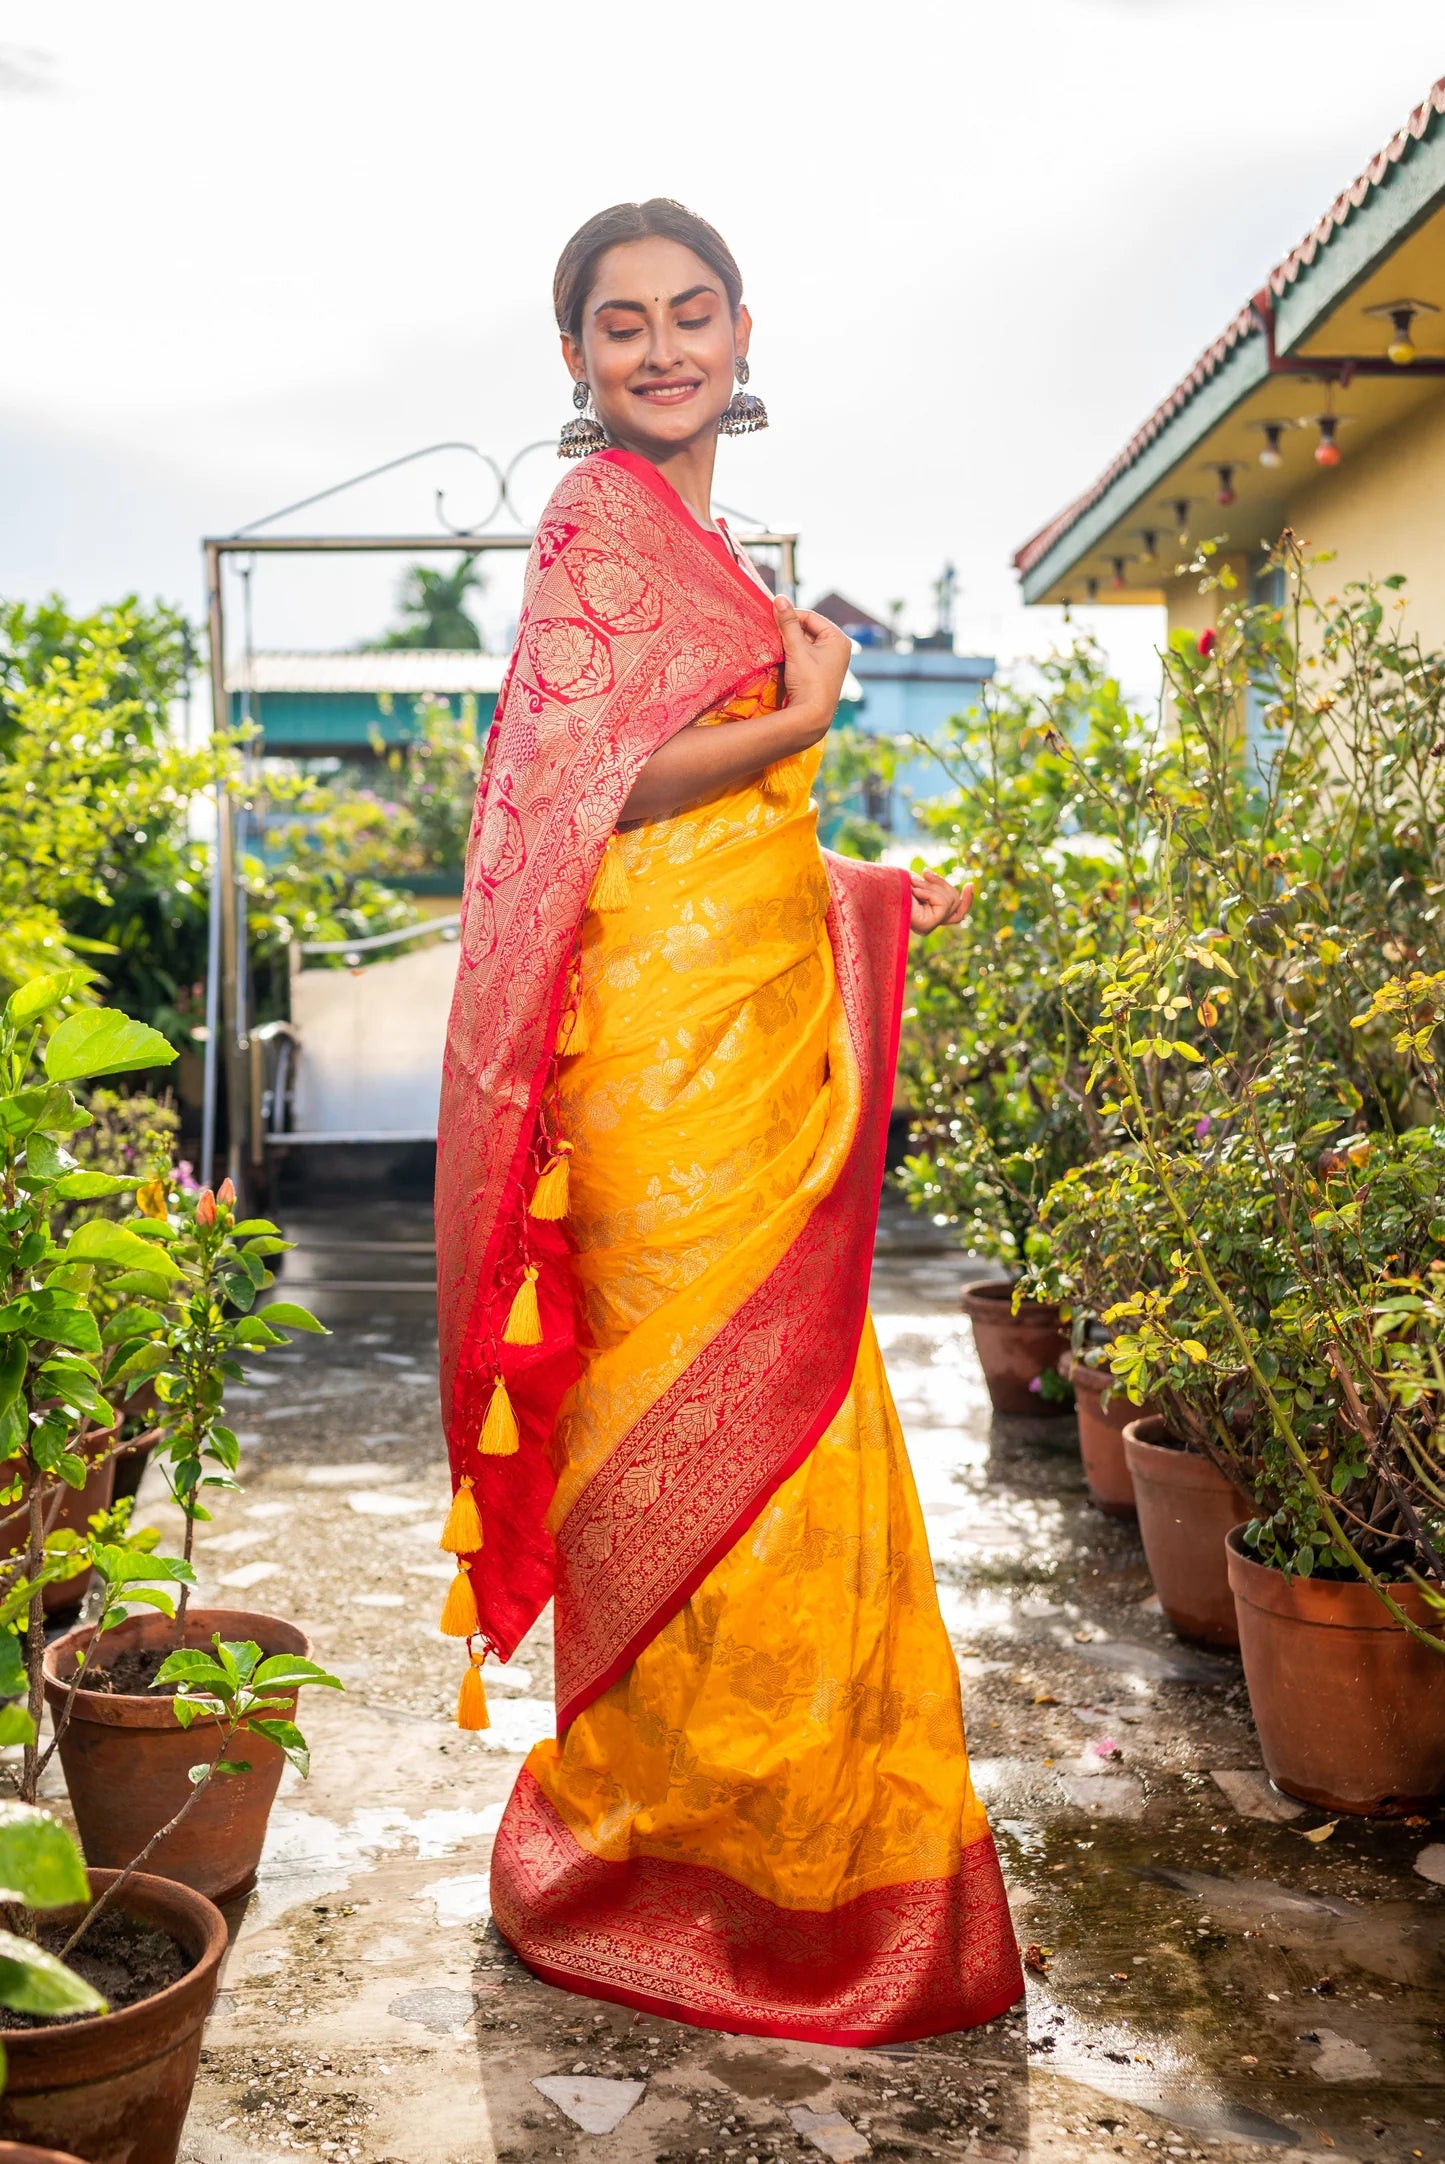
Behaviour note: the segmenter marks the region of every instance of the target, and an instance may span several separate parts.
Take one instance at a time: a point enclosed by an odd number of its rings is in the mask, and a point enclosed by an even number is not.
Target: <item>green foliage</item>
[[[155,1677],[153,1688],[174,1687],[172,1705],[178,1724],[187,1730],[198,1717],[214,1719],[220,1730],[216,1756],[189,1769],[191,1782],[199,1788],[215,1775],[225,1776],[250,1770],[249,1764],[230,1756],[237,1742],[249,1735],[261,1735],[276,1744],[304,1779],[309,1773],[309,1748],[292,1717],[295,1691],[306,1684],[342,1689],[338,1678],[307,1660],[291,1655],[264,1656],[255,1642],[224,1642],[217,1632],[210,1653],[194,1648],[178,1648],[168,1656]]]
[[[1438,904],[1445,889],[1440,762],[1445,661],[1402,641],[1396,612],[1369,586],[1313,609],[1298,552],[1285,545],[1291,614],[1225,607],[1212,653],[1176,636],[1168,661],[1179,748],[1178,769],[1147,799],[1148,872],[1122,944],[1076,960],[1062,974],[1063,995],[1088,1039],[1087,1099],[1114,1129],[1109,1146],[1063,1173],[1044,1202],[1030,1290],[1069,1301],[1112,1333],[1109,1361],[1134,1398],[1162,1403],[1175,1430],[1256,1490],[1262,1512],[1248,1536],[1263,1560],[1293,1572],[1364,1573],[1382,1594],[1406,1574],[1445,1578],[1445,1373],[1439,1344],[1445,1286],[1445,1114],[1436,1043],[1445,977]],[[1237,724],[1248,692],[1262,710],[1266,755],[1241,758]]]
[[[0,1900],[10,1907],[39,1912],[88,1902],[89,1884],[81,1856],[70,1833],[47,1812],[23,1803],[0,1802]],[[31,1938],[0,1929],[0,2004],[24,2014],[58,2017],[97,2015],[107,2011],[107,2002],[92,1986]],[[4,2054],[0,2051],[0,2086],[4,2075]]]
[[[882,826],[869,815],[868,806],[873,797],[890,791],[908,746],[901,747],[893,739],[871,735],[853,722],[835,722],[824,741],[823,754],[813,796],[818,807],[819,831],[829,847],[841,854],[872,862],[879,861],[891,838]]]
[[[446,698],[424,697],[416,701],[416,734],[408,743],[385,750],[385,764],[398,809],[405,815],[417,860],[415,868],[425,872],[461,872],[483,760],[484,735],[479,731],[476,700],[463,696],[455,712]]]
[[[975,883],[974,906],[964,926],[934,935],[916,954],[909,981],[901,1065],[914,1113],[916,1152],[906,1163],[902,1183],[915,1205],[958,1225],[969,1245],[1015,1269],[1037,1242],[1040,1204],[1056,1177],[1107,1144],[1113,1128],[1088,1089],[1090,1017],[1066,991],[1067,973],[1081,958],[1117,950],[1150,869],[1144,807],[1170,757],[1161,729],[1130,712],[1094,649],[1083,647],[1044,665],[1039,693],[999,684],[980,708],[955,719],[941,757],[956,792],[922,813],[931,832],[949,846],[946,875]]]
[[[12,605],[0,608],[0,726],[5,742],[0,778],[0,989],[68,961],[77,950],[114,957],[130,894],[181,874],[187,804],[229,757],[222,745],[191,753],[175,743],[166,728],[166,704],[180,678],[180,618],[127,605],[86,620],[70,619],[55,601],[34,612]]]
[[[378,644],[384,649],[426,649],[481,650],[483,639],[466,606],[468,595],[484,590],[485,580],[476,557],[463,555],[449,572],[426,566],[411,566],[404,575],[398,597],[399,611],[404,620],[401,627],[388,633]]]
[[[156,1333],[152,1309],[137,1316],[133,1336],[123,1321],[110,1323],[108,1334],[114,1341],[110,1374],[133,1390],[149,1383],[156,1397],[163,1445],[158,1456],[173,1497],[186,1516],[185,1561],[190,1562],[196,1523],[210,1518],[203,1498],[208,1490],[235,1488],[240,1449],[234,1431],[221,1420],[225,1382],[242,1380],[241,1357],[254,1358],[288,1341],[287,1329],[320,1332],[322,1327],[306,1309],[281,1301],[259,1313],[252,1312],[258,1296],[275,1284],[267,1259],[290,1247],[268,1219],[235,1220],[235,1194],[228,1179],[217,1194],[206,1188],[195,1195],[157,1180],[141,1195],[154,1286],[138,1288],[164,1307],[163,1328]],[[186,1596],[182,1595],[176,1630],[183,1628]]]

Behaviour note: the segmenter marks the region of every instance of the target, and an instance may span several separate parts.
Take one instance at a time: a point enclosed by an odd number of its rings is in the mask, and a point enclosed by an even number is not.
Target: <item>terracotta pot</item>
[[[1124,1430],[1130,1423],[1148,1414],[1127,1397],[1109,1370],[1092,1367],[1070,1354],[1066,1356],[1061,1370],[1074,1387],[1079,1431],[1080,1453],[1091,1502],[1106,1515],[1133,1519],[1138,1513],[1123,1440]],[[1103,1402],[1113,1386],[1108,1403]]]
[[[1011,1415],[1047,1416],[1071,1412],[1071,1405],[1047,1400],[1030,1387],[1046,1370],[1057,1369],[1068,1348],[1068,1335],[1060,1328],[1058,1308],[1025,1300],[1017,1317],[1012,1312],[1013,1284],[1002,1278],[970,1282],[963,1287],[961,1306],[973,1325],[974,1340],[994,1411]]]
[[[116,1452],[113,1461],[115,1474],[113,1500],[133,1498],[137,1495],[145,1470],[155,1446],[154,1442],[143,1442],[138,1444],[124,1445]]]
[[[109,1457],[93,1467],[83,1489],[64,1487],[49,1531],[70,1530],[84,1534],[89,1516],[110,1506],[113,1498],[116,1461]],[[88,1570],[68,1580],[47,1585],[41,1595],[46,1616],[78,1612],[95,1574]],[[0,1517],[0,1557],[8,1557],[25,1549],[28,1537],[27,1510],[24,1504]]]
[[[129,1862],[180,1807],[191,1787],[188,1769],[214,1755],[216,1722],[202,1718],[181,1730],[166,1697],[101,1693],[80,1689],[58,1749],[81,1842],[88,1863],[116,1867]],[[247,1891],[254,1883],[268,1818],[285,1762],[281,1749],[264,1737],[247,1736],[244,1754],[252,1771],[215,1780],[180,1829],[153,1852],[147,1868],[223,1903]],[[296,1625],[256,1612],[190,1608],[186,1620],[185,1645],[208,1648],[215,1631],[228,1640],[254,1640],[267,1656],[280,1653],[310,1657],[310,1641]],[[72,1630],[45,1650],[45,1689],[53,1720],[57,1720],[75,1664],[94,1633],[85,1627]],[[156,1615],[131,1620],[105,1635],[104,1646],[108,1659],[128,1648],[170,1645],[171,1619]]]
[[[0,2140],[0,2164],[81,2164],[81,2160],[51,2149],[39,2149],[26,2144],[17,2144]]]
[[[1430,1810],[1445,1792],[1445,1658],[1422,1645],[1393,1620],[1368,1585],[1288,1577],[1245,1553],[1238,1528],[1229,1537],[1226,1551],[1247,1685],[1266,1770],[1281,1789],[1325,1811],[1400,1816]],[[1410,1618],[1438,1630],[1439,1618],[1414,1584],[1391,1587],[1393,1597]]]
[[[1140,1533],[1151,1577],[1168,1620],[1179,1636],[1214,1646],[1237,1648],[1239,1639],[1225,1556],[1225,1536],[1235,1526],[1254,1515],[1253,1499],[1230,1483],[1208,1458],[1190,1448],[1164,1445],[1165,1423],[1158,1415],[1134,1418],[1124,1429],[1124,1445],[1138,1512]]]
[[[5,2031],[8,2073],[0,2107],[0,2133],[32,2146],[12,2152],[18,2157],[77,2152],[92,2164],[174,2164],[199,2063],[203,2026],[214,2000],[227,1938],[226,1923],[212,1903],[187,1888],[147,1874],[137,1874],[120,1898],[125,1912],[170,1934],[192,1958],[195,1965],[178,1981],[149,1998],[109,2014],[49,2028]],[[92,1893],[100,1894],[117,1874],[92,1870]]]

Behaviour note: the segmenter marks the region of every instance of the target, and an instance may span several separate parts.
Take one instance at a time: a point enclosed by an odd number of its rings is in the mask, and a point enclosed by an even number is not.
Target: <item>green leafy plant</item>
[[[85,1868],[72,1836],[50,1813],[26,1804],[0,1801],[0,1903],[15,1923],[25,1923],[25,1931],[0,1927],[0,2005],[30,2016],[74,2017],[106,2013],[108,2003],[90,1984],[36,1942],[33,1913],[90,1903],[90,1890]],[[0,2048],[0,2088],[5,2076],[5,2054]]]
[[[185,1515],[184,1563],[190,1565],[196,1524],[210,1518],[204,1499],[207,1491],[235,1488],[239,1449],[235,1433],[222,1419],[225,1382],[242,1380],[241,1356],[256,1357],[290,1341],[289,1330],[325,1334],[317,1319],[297,1303],[273,1301],[260,1313],[252,1313],[257,1296],[275,1284],[268,1260],[290,1248],[274,1223],[263,1218],[236,1221],[234,1188],[228,1178],[216,1193],[206,1187],[195,1194],[157,1179],[139,1190],[138,1204],[169,1268],[166,1276],[132,1272],[128,1285],[144,1303],[107,1326],[117,1342],[119,1373],[135,1387],[147,1382],[155,1393],[161,1446],[158,1456],[173,1498]],[[183,1637],[189,1587],[184,1585],[176,1613],[176,1643]]]
[[[109,1398],[124,1381],[127,1349],[104,1344],[92,1301],[97,1283],[123,1294],[137,1274],[162,1286],[181,1273],[164,1249],[130,1225],[93,1218],[56,1240],[51,1221],[59,1208],[124,1193],[128,1179],[79,1166],[65,1145],[91,1118],[70,1085],[102,1075],[145,1069],[175,1056],[155,1031],[109,1009],[61,1010],[84,988],[87,972],[74,968],[33,979],[13,992],[0,1019],[0,1407],[0,1505],[24,1504],[26,1532],[24,1551],[0,1568],[0,1696],[13,1697],[24,1686],[26,1704],[0,1707],[0,1738],[25,1744],[21,1797],[33,1802],[41,1764],[36,1735],[43,1701],[44,1589],[90,1565],[93,1545],[77,1534],[53,1530],[48,1498],[84,1486],[98,1450],[110,1448],[117,1421]],[[19,1625],[26,1635],[23,1665],[13,1632]]]
[[[112,1905],[132,1875],[139,1871],[156,1848],[177,1831],[213,1782],[251,1771],[250,1761],[232,1755],[248,1736],[262,1736],[277,1746],[304,1779],[309,1775],[310,1759],[306,1740],[292,1717],[296,1691],[305,1684],[341,1689],[340,1679],[312,1662],[286,1653],[266,1658],[255,1642],[225,1642],[215,1633],[210,1651],[185,1647],[171,1651],[159,1669],[151,1687],[169,1692],[177,1724],[188,1731],[198,1718],[214,1722],[214,1751],[189,1769],[190,1791],[183,1803],[94,1903],[62,1950],[68,1955],[101,1914]]]

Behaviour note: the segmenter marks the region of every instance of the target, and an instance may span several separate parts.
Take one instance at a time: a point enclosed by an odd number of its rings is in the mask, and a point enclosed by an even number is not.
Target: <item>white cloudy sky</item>
[[[569,411],[547,300],[559,243],[597,206],[658,191],[681,196],[722,226],[742,263],[756,320],[755,381],[774,415],[768,434],[723,448],[718,496],[802,532],[805,593],[836,584],[875,609],[902,595],[921,630],[941,560],[960,567],[962,640],[1007,655],[1049,645],[1057,623],[1016,606],[1011,549],[1085,483],[1445,67],[1440,0],[1390,0],[1366,22],[1355,0],[788,0],[755,6],[516,5],[516,0],[260,0],[225,10],[185,0],[0,0],[0,198],[7,206],[0,357],[0,592],[94,600],[134,587],[200,605],[197,540],[428,440],[462,437],[502,455],[553,431]],[[318,570],[262,564],[256,578],[257,643],[321,646],[369,636],[386,616],[396,565],[355,563]],[[353,525],[429,525],[436,484],[460,518],[485,507],[475,467],[459,456],[337,512]],[[1146,676],[1153,619],[1098,614],[1130,676]],[[532,461],[523,495],[534,509],[556,468]],[[488,608],[494,632],[508,614],[504,581]]]

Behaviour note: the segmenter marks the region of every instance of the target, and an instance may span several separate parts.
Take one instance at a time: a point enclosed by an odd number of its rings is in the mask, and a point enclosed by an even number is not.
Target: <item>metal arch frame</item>
[[[520,518],[509,489],[520,462],[539,449],[556,447],[549,441],[525,445],[504,467],[472,443],[452,441],[425,446],[284,507],[228,534],[204,539],[213,729],[225,728],[229,716],[225,659],[226,617],[222,572],[227,557],[386,553],[405,554],[530,550],[534,534],[522,529],[491,534],[482,530],[503,510]],[[242,1199],[265,1156],[248,1018],[242,1008],[238,876],[232,793],[218,785],[214,870],[211,886],[208,931],[207,1032],[203,1094],[202,1184],[213,1184],[220,1071],[224,1064],[228,1116],[227,1172]],[[448,449],[465,451],[477,457],[493,475],[498,493],[485,518],[472,528],[456,527],[446,518],[443,491],[435,492],[435,512],[444,532],[423,534],[354,534],[271,535],[261,529],[386,473]],[[759,528],[739,536],[744,545],[776,547],[781,556],[781,584],[790,597],[796,596],[798,535]]]

